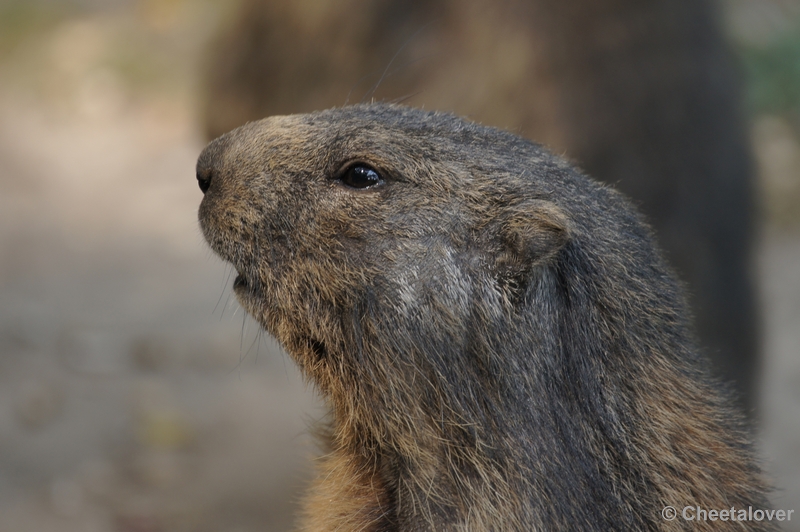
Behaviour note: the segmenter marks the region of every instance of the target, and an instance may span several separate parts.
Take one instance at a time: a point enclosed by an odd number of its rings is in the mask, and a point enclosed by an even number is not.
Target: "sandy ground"
[[[167,106],[145,104],[69,112],[50,111],[21,99],[2,99],[0,119],[0,532],[58,532],[265,531],[288,529],[315,450],[306,430],[309,420],[321,417],[321,409],[288,360],[239,308],[230,295],[230,271],[204,246],[195,217],[201,195],[194,178],[194,162],[203,144],[189,113]],[[775,507],[798,510],[785,530],[800,529],[800,231],[765,229],[758,260],[765,324],[761,446],[767,470],[776,483]]]

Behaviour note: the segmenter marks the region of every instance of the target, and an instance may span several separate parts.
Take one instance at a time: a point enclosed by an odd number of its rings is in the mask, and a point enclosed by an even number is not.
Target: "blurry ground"
[[[25,23],[43,26],[36,41],[22,41],[6,59],[0,114],[0,421],[0,532],[58,532],[261,531],[290,529],[295,500],[314,450],[305,434],[308,417],[316,415],[313,399],[299,380],[294,368],[266,337],[258,339],[255,326],[229,297],[229,271],[203,244],[195,214],[202,195],[194,177],[194,162],[204,143],[194,128],[192,83],[193,49],[210,29],[215,6],[175,5],[176,14],[151,12],[145,3],[132,9],[86,10],[53,22],[34,12]]]
[[[307,421],[321,415],[318,404],[297,376],[294,366],[242,313],[230,296],[230,271],[204,246],[195,218],[201,195],[194,178],[194,162],[204,143],[196,128],[197,72],[204,43],[231,6],[220,1],[185,0],[93,2],[0,2],[0,532],[146,532],[287,530],[315,448],[306,434]],[[776,482],[775,507],[800,511],[800,149],[798,116],[758,103],[753,132],[767,217],[758,263],[765,322],[761,445],[767,469]],[[751,3],[731,0],[736,8],[730,24],[753,42],[766,39],[777,23],[749,24]],[[756,70],[761,65],[756,46],[747,61]],[[785,530],[800,530],[798,518]]]

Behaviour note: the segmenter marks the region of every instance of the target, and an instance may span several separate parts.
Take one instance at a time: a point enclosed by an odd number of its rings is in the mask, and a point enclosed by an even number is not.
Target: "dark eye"
[[[350,187],[358,189],[364,189],[376,186],[382,184],[383,180],[379,174],[373,169],[368,166],[362,165],[353,165],[346,170],[340,177],[342,183]]]

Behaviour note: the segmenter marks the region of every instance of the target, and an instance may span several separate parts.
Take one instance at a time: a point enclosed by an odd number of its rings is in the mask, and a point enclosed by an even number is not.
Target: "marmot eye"
[[[340,177],[342,183],[352,188],[361,189],[369,188],[383,183],[381,176],[373,169],[364,165],[353,165],[346,170]]]

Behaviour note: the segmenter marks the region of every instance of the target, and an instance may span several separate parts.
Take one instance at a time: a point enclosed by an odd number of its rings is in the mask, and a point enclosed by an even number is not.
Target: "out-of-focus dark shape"
[[[244,3],[239,19],[217,39],[207,68],[206,132],[212,138],[247,121],[270,115],[304,112],[370,99],[385,100],[403,99],[406,104],[452,112],[521,133],[578,162],[588,174],[612,184],[633,198],[655,228],[660,244],[688,288],[699,337],[723,378],[734,383],[748,413],[754,409],[758,367],[758,316],[750,267],[754,233],[753,170],[744,126],[739,113],[739,83],[710,0],[427,0],[348,0],[332,4],[313,0],[250,1]]]

